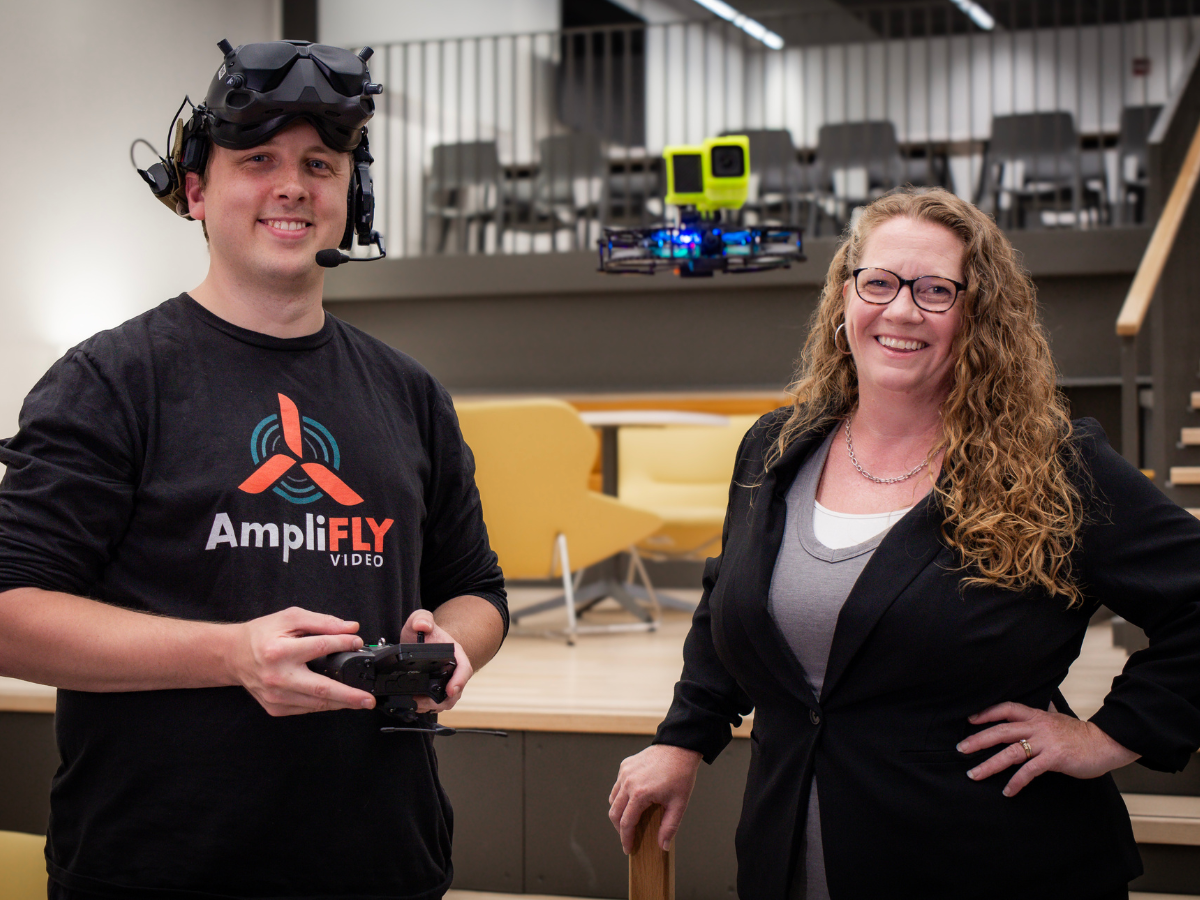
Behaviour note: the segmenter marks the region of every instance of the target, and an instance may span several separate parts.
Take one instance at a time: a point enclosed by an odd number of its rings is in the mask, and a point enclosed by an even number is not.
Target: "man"
[[[421,697],[421,711],[450,708],[473,672],[497,651],[508,624],[502,578],[483,526],[473,470],[446,392],[416,362],[324,313],[317,253],[371,232],[364,124],[373,109],[364,54],[286,41],[233,48],[224,41],[225,62],[159,176],[156,192],[205,225],[211,258],[208,276],[197,288],[78,346],[52,368],[26,399],[17,435],[0,445],[0,461],[8,467],[0,492],[0,673],[60,687],[56,726],[62,764],[54,780],[47,850],[51,897],[273,897],[438,898],[449,887],[451,812],[440,786],[430,734],[386,733],[374,697],[308,670],[307,661],[377,640],[453,642],[458,665],[442,705]]]

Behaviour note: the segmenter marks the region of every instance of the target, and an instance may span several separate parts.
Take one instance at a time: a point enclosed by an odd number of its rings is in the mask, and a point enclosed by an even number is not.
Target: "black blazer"
[[[784,900],[802,849],[809,786],[814,773],[820,781],[822,831],[829,889],[833,899],[869,897],[1087,897],[1123,885],[1142,871],[1128,816],[1111,776],[1086,781],[1055,773],[1042,774],[1013,799],[1000,794],[1014,768],[977,784],[966,777],[967,770],[1001,748],[963,757],[954,745],[975,730],[966,717],[1004,700],[1070,712],[1058,687],[1077,655],[1091,615],[1101,603],[1148,631],[1151,647],[1133,655],[1093,722],[1155,769],[1180,770],[1200,742],[1200,525],[1114,452],[1093,419],[1075,423],[1085,472],[1079,475],[1089,515],[1073,563],[1087,602],[1075,610],[1043,594],[961,586],[954,556],[938,537],[941,517],[931,494],[894,526],[871,557],[838,616],[821,697],[814,696],[796,659],[768,611],[768,593],[786,519],[786,494],[798,470],[828,432],[802,435],[765,476],[762,461],[783,420],[774,412],[750,429],[739,451],[724,531],[723,554],[705,567],[704,593],[685,644],[683,674],[655,741],[695,749],[710,763],[731,739],[730,728],[754,708],[751,760],[737,840],[739,896],[745,900]]]

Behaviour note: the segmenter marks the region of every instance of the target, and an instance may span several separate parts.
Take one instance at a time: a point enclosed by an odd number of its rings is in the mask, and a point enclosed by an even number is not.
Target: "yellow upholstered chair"
[[[476,459],[476,477],[490,540],[507,579],[547,579],[561,574],[568,625],[563,632],[571,643],[577,633],[606,630],[654,629],[658,622],[657,599],[634,550],[633,560],[652,598],[652,614],[637,606],[619,584],[589,594],[581,590],[571,574],[633,547],[661,527],[660,517],[588,489],[588,481],[598,449],[598,437],[569,404],[551,399],[526,400],[463,402],[455,404],[463,434]],[[580,626],[576,620],[576,605],[610,595],[618,596],[642,621],[625,625]],[[559,604],[552,601],[512,612],[514,622],[524,615]]]
[[[657,514],[664,521],[661,529],[638,544],[646,556],[663,559],[700,559],[720,553],[720,539],[737,449],[744,435],[757,419],[757,415],[733,415],[727,427],[695,426],[670,426],[658,428],[624,428],[618,434],[619,458],[618,496],[622,503]]]
[[[45,900],[47,893],[47,872],[44,850],[47,839],[43,836],[0,830],[0,900]]]

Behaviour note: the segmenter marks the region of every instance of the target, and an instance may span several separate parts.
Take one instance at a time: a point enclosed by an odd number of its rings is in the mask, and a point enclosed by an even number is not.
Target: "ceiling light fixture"
[[[972,0],[951,0],[954,4],[964,13],[981,29],[987,31],[993,30],[995,26],[995,21],[992,15],[976,2]]]
[[[777,34],[767,29],[764,25],[740,12],[722,0],[695,0],[695,2],[732,24],[771,49],[776,50],[782,49],[784,45],[783,39]]]

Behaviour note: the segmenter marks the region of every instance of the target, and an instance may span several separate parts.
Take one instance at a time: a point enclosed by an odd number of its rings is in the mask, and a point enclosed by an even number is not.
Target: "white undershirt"
[[[813,528],[816,539],[823,545],[831,549],[839,549],[856,545],[864,542],[887,529],[901,519],[912,507],[887,512],[872,514],[854,514],[832,511],[814,500]]]

